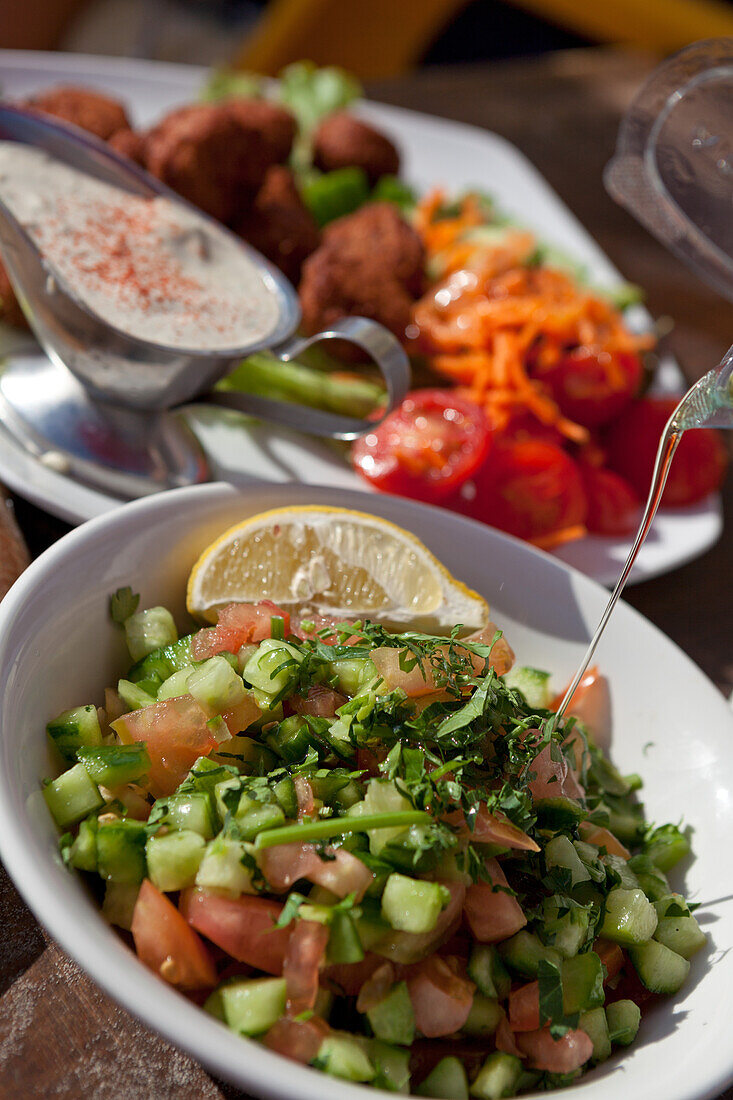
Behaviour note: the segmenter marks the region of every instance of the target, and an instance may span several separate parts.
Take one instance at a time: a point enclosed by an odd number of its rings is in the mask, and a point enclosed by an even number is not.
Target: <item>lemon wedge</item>
[[[449,633],[456,623],[463,625],[465,633],[486,627],[490,613],[486,600],[454,578],[415,535],[379,517],[347,509],[312,506],[280,508],[253,516],[227,530],[202,553],[190,574],[187,590],[187,610],[199,619],[215,623],[219,608],[231,602],[249,603],[269,598],[286,611],[316,614],[349,621],[367,618],[393,629],[411,628],[439,634]]]

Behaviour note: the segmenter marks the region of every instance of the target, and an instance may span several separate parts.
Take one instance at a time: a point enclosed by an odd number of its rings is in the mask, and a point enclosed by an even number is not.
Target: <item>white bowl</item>
[[[114,683],[125,665],[122,640],[107,618],[107,595],[123,584],[141,592],[142,604],[163,603],[182,616],[185,581],[192,562],[213,537],[238,519],[279,505],[317,503],[366,508],[414,531],[457,576],[485,595],[521,662],[552,670],[558,689],[570,675],[605,604],[608,593],[592,581],[522,543],[444,511],[396,499],[293,485],[257,485],[240,492],[224,485],[207,485],[138,501],[69,533],[31,566],[0,605],[0,854],[26,901],[60,946],[77,960],[105,990],[146,1023],[220,1075],[253,1093],[292,1100],[366,1100],[365,1089],[302,1067],[237,1036],[150,974],[106,924],[77,878],[63,867],[58,854],[57,836],[38,786],[50,768],[44,731],[46,721],[63,708],[99,700],[104,684]],[[733,1078],[733,956],[727,951],[733,941],[733,832],[733,717],[721,695],[679,649],[631,608],[622,604],[615,613],[598,652],[598,661],[611,680],[614,730],[612,753],[621,770],[643,774],[648,817],[659,822],[682,819],[693,827],[695,860],[686,870],[686,892],[703,903],[699,916],[711,946],[694,958],[688,982],[680,996],[655,1007],[644,1019],[638,1043],[596,1070],[571,1089],[577,1100],[617,1100],[620,1088],[630,1100],[699,1100],[719,1094]]]

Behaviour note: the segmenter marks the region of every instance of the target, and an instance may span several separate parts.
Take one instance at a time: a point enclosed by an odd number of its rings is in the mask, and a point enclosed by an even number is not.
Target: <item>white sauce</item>
[[[213,351],[250,346],[273,333],[279,318],[278,299],[254,261],[225,231],[184,204],[162,197],[147,200],[87,175],[35,148],[0,140],[0,198],[32,237],[47,263],[87,307],[105,321],[131,335],[171,347]]]

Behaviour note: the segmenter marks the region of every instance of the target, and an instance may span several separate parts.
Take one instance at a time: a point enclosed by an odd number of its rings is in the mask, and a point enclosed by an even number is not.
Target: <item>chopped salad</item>
[[[103,701],[67,710],[48,724],[48,736],[66,768],[42,789],[59,829],[62,858],[98,891],[103,915],[133,947],[142,963],[236,1033],[341,1079],[444,1100],[491,1100],[541,1088],[563,1087],[636,1039],[644,1009],[658,996],[678,993],[705,938],[687,901],[668,883],[667,872],[691,850],[678,825],[650,826],[637,799],[641,778],[620,773],[600,749],[593,723],[607,685],[594,672],[570,706],[577,716],[557,724],[548,672],[516,666],[511,648],[494,624],[469,637],[390,632],[375,623],[300,620],[270,602],[225,605],[216,624],[179,637],[171,612],[161,607],[137,610],[138,598],[124,588],[111,597],[111,615],[126,635],[132,665]]]

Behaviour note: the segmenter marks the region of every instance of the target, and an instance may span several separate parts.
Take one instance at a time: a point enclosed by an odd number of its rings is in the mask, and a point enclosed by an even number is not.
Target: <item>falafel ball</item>
[[[303,263],[320,245],[320,232],[316,223],[300,196],[292,172],[284,166],[275,165],[268,170],[262,186],[253,203],[235,224],[236,231],[249,243],[279,268],[292,283],[297,284]]]
[[[290,154],[297,131],[297,124],[293,115],[283,107],[262,99],[235,98],[224,103],[231,115],[246,127],[257,130],[271,148],[272,163],[284,163]]]
[[[27,322],[16,296],[7,271],[0,260],[0,320],[19,328],[28,328]]]
[[[130,129],[123,129],[118,131],[109,139],[108,144],[115,152],[130,159],[140,166],[145,168],[145,151],[146,139],[144,134]]]
[[[323,232],[323,242],[344,256],[355,257],[378,256],[385,269],[407,288],[414,297],[419,297],[423,289],[425,256],[423,244],[418,234],[404,219],[393,204],[386,202],[368,203],[352,214],[339,218],[328,225]]]
[[[183,107],[169,114],[150,131],[145,142],[145,162],[149,171],[188,200],[222,222],[228,223],[234,217],[244,198],[248,198],[256,192],[273,160],[272,150],[257,128],[245,125],[232,114],[226,104],[203,104]]]
[[[308,335],[313,334],[346,316],[353,315],[368,317],[382,324],[402,341],[411,318],[413,299],[405,287],[378,255],[354,257],[342,254],[331,246],[324,244],[305,261],[299,292],[302,314],[302,329]],[[349,358],[356,358],[353,345],[344,344],[336,353]]]
[[[131,128],[124,106],[116,100],[96,91],[72,86],[61,86],[41,92],[29,98],[26,102],[27,106],[77,126],[95,135],[105,141],[118,131]]]
[[[400,163],[398,150],[390,139],[371,126],[343,110],[326,117],[315,131],[313,153],[316,166],[326,172],[346,167],[361,167],[373,185],[383,175],[398,175]]]

